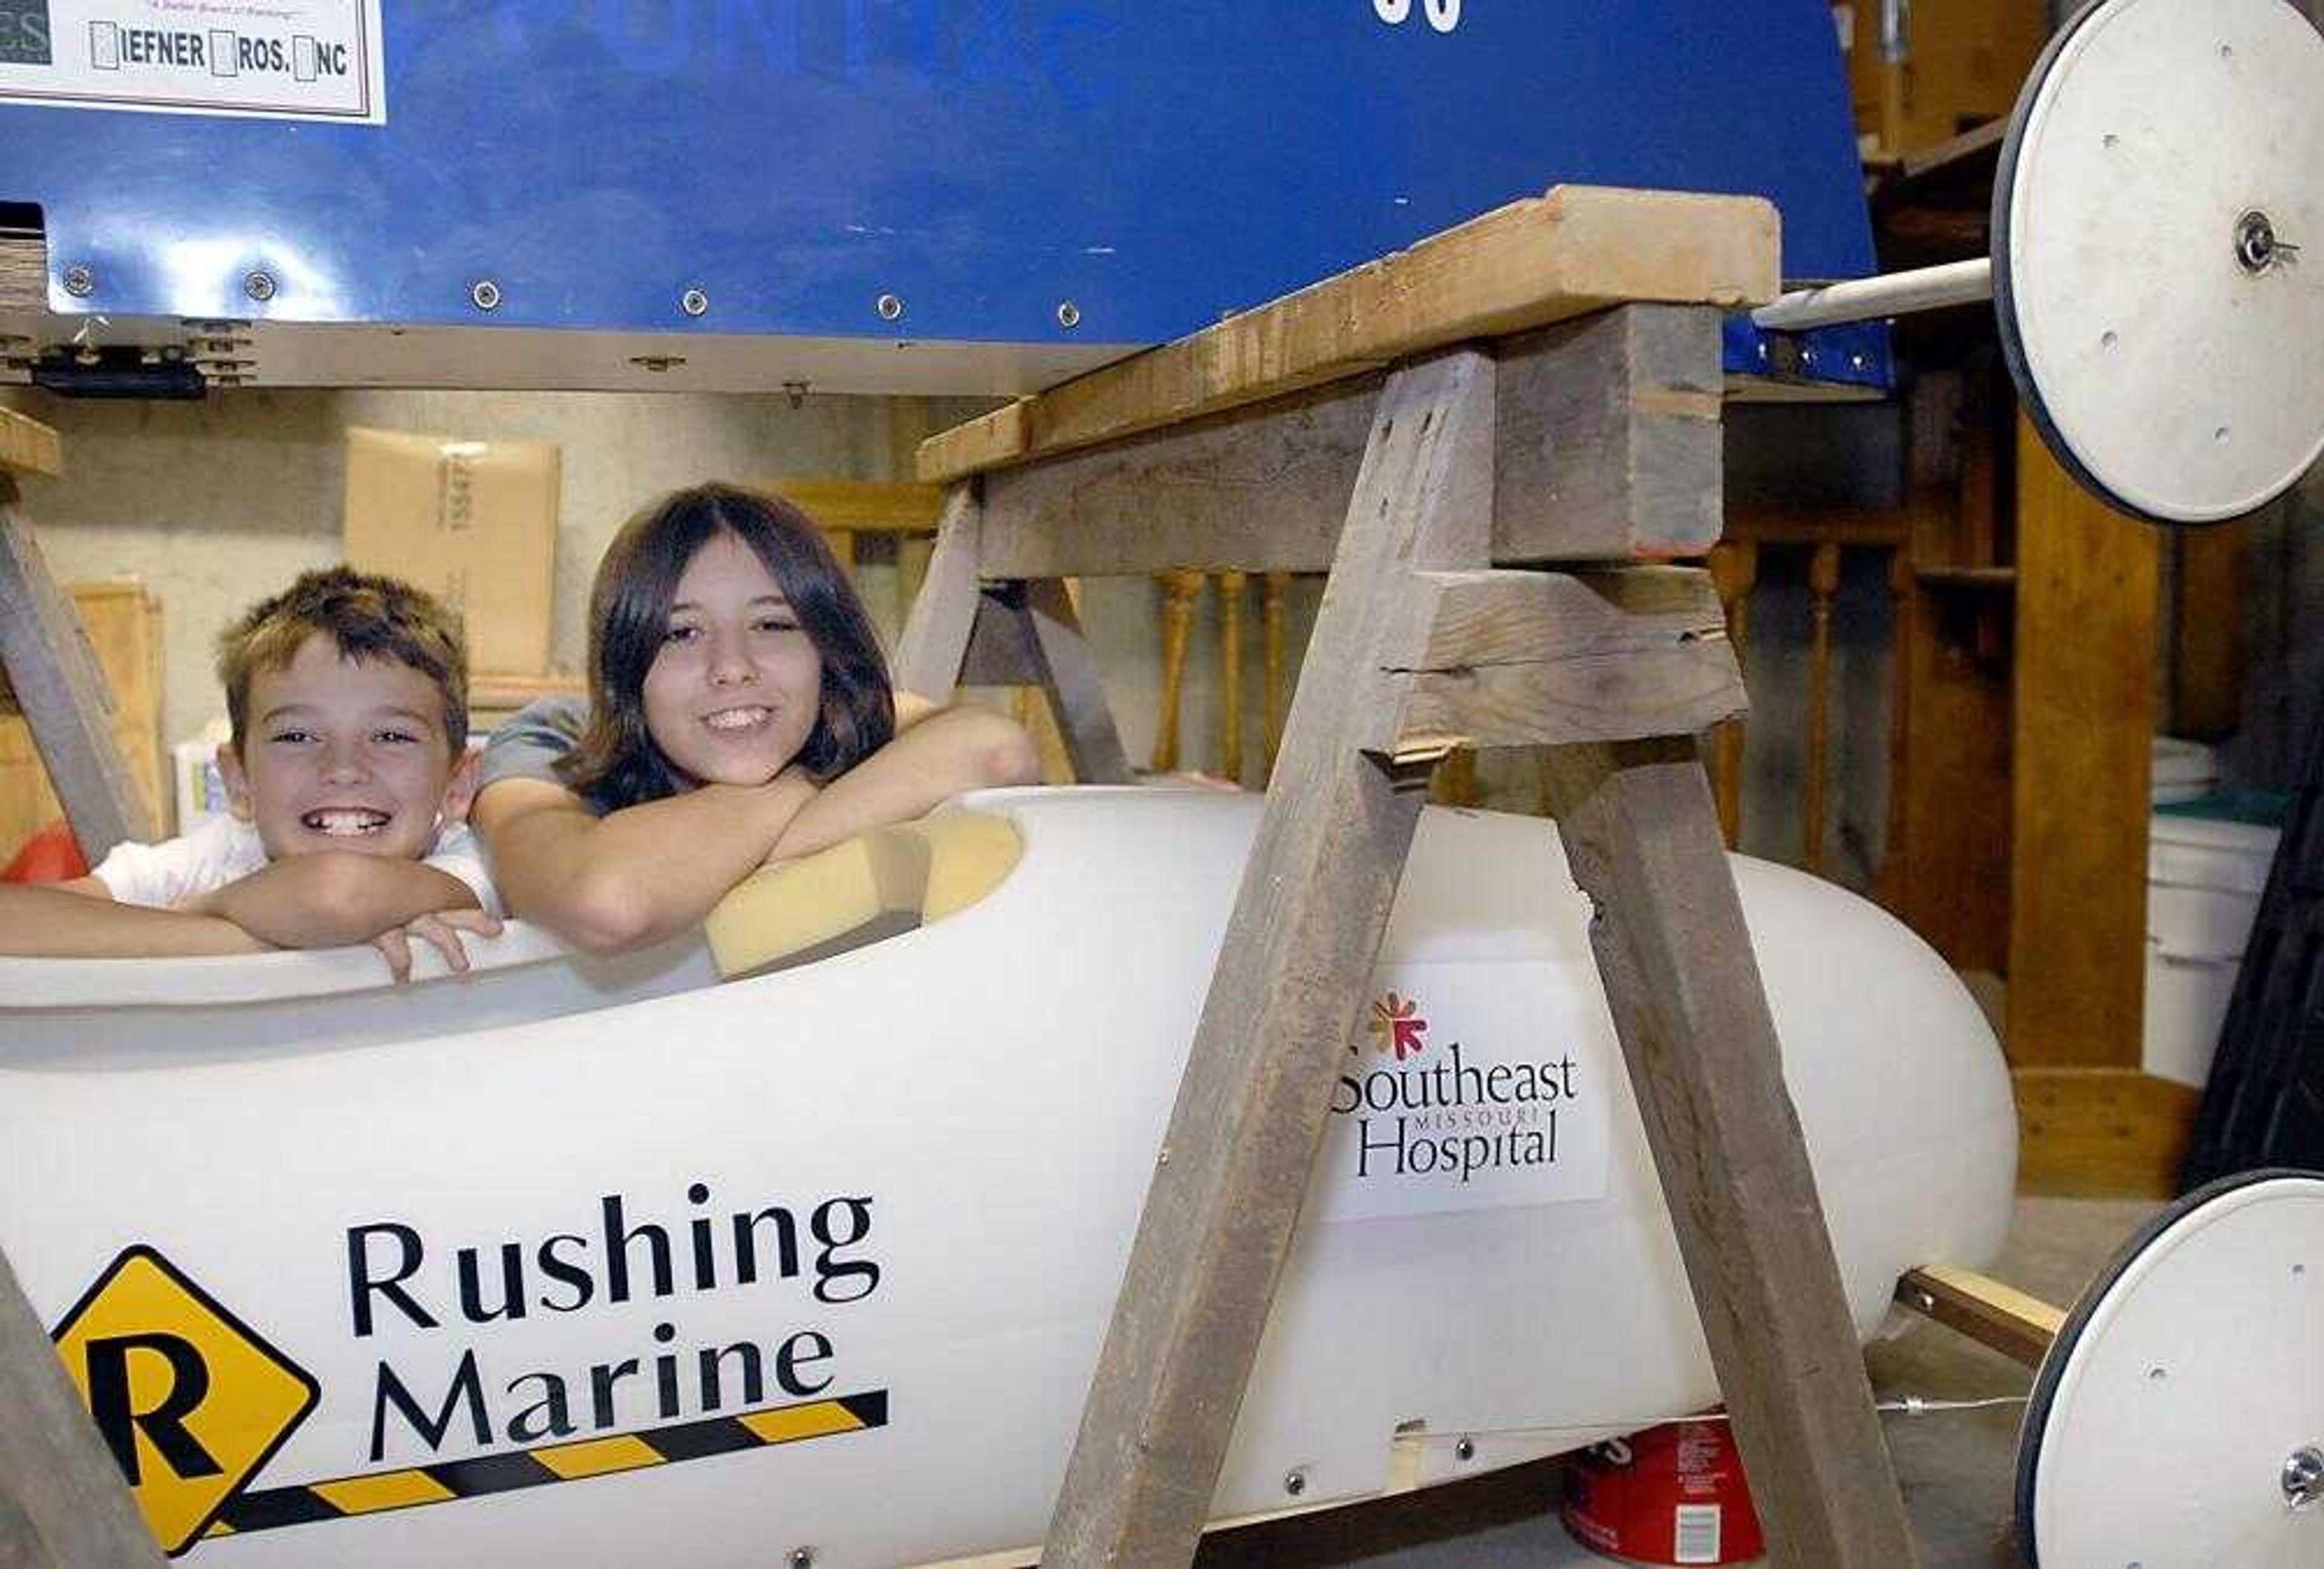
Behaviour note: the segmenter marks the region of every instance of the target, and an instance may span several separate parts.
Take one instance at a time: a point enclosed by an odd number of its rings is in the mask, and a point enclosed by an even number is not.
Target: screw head
[[[807,1546],[798,1546],[791,1550],[788,1556],[788,1562],[791,1569],[810,1569],[814,1562],[814,1554],[812,1548]]]
[[[1472,1439],[1464,1436],[1456,1443],[1455,1454],[1460,1461],[1466,1462],[1473,1459],[1476,1453],[1476,1447]]]
[[[1307,1484],[1304,1470],[1293,1470],[1286,1475],[1283,1485],[1286,1494],[1295,1498],[1304,1494]]]
[[[1070,299],[1060,303],[1056,310],[1056,319],[1063,329],[1071,330],[1078,327],[1082,318],[1082,315],[1076,303]]]
[[[483,279],[473,283],[470,292],[471,301],[478,310],[490,311],[497,309],[502,300],[502,291],[493,280]]]
[[[892,322],[901,318],[905,310],[904,301],[897,295],[890,293],[882,293],[875,302],[875,311],[882,320]]]
[[[246,295],[254,301],[264,302],[275,297],[279,286],[272,274],[263,270],[254,270],[245,275],[244,285]]]
[[[700,288],[690,288],[684,292],[680,300],[680,309],[685,315],[693,318],[698,318],[706,314],[709,307],[708,295]]]
[[[67,293],[78,298],[84,298],[95,292],[96,281],[93,271],[86,265],[75,264],[67,268],[63,275],[62,283]]]

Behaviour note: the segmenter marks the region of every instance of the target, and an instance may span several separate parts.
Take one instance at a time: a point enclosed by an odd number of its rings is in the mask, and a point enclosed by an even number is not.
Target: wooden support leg
[[[1133,782],[1133,775],[1101,683],[1093,657],[1080,626],[1075,607],[1062,578],[1036,579],[1026,586],[1022,614],[1027,617],[1028,642],[1037,666],[1034,674],[1060,730],[1077,782],[1122,784]]]
[[[1493,364],[1480,353],[1457,351],[1395,374],[1381,394],[1306,667],[1329,677],[1299,684],[1268,808],[1242,880],[1042,1557],[1050,1569],[1188,1563],[1206,1515],[1327,1119],[1333,1077],[1362,1022],[1365,977],[1375,958],[1421,803],[1416,783],[1346,741],[1388,697],[1380,652],[1414,568],[1483,564],[1491,514]]]
[[[71,1383],[51,1342],[24,1297],[5,1257],[0,1257],[0,1563],[52,1569],[162,1569],[165,1562],[122,1479],[121,1472]]]
[[[1184,678],[1194,601],[1204,577],[1199,571],[1177,570],[1159,576],[1164,596],[1161,610],[1161,684],[1156,734],[1150,760],[1151,770],[1157,773],[1171,773],[1179,768],[1179,740]]]
[[[1219,776],[1238,785],[1242,783],[1243,753],[1242,742],[1242,621],[1248,585],[1247,573],[1228,569],[1218,576],[1218,668],[1221,743],[1218,769]]]
[[[94,866],[118,843],[155,838],[154,825],[112,733],[110,688],[88,646],[77,614],[49,572],[27,521],[17,509],[14,481],[0,472],[0,659],[84,858]]]
[[[1812,608],[1807,762],[1803,794],[1802,869],[1815,874],[1822,872],[1825,834],[1825,785],[1829,769],[1831,630],[1833,605],[1840,582],[1840,547],[1829,541],[1816,545],[1811,558],[1809,579]]]
[[[1264,747],[1263,764],[1265,780],[1272,778],[1282,739],[1286,700],[1286,599],[1292,574],[1272,570],[1264,575],[1262,604]]]
[[[1774,1563],[1821,1569],[1890,1569],[1914,1562],[1909,1531],[1877,1417],[1793,1104],[1783,1084],[1778,1045],[1694,742],[1674,739],[1553,748],[1546,762],[1557,819],[1575,879],[1597,906],[1591,940],[1724,1398],[1731,1411]]]
[[[1725,614],[1728,634],[1739,668],[1747,662],[1749,599],[1757,575],[1757,545],[1750,540],[1720,544],[1710,552],[1707,564]],[[1730,849],[1739,845],[1746,731],[1744,720],[1735,719],[1718,727],[1715,733],[1716,785],[1719,809],[1724,840]]]
[[[980,512],[973,481],[955,486],[947,496],[936,543],[899,640],[893,680],[897,688],[939,703],[947,702],[958,680],[979,604],[978,550]]]

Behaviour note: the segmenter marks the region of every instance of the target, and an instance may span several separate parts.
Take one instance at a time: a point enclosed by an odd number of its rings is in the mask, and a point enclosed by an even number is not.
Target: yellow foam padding
[[[723,975],[733,978],[829,955],[942,918],[981,900],[1011,871],[1021,855],[1021,838],[1008,819],[988,813],[954,810],[928,819],[878,828],[806,857],[761,871],[731,891],[709,915],[705,926],[715,961]]]
[[[981,900],[1012,871],[1022,854],[1022,838],[1008,818],[989,813],[962,809],[903,826],[927,841],[930,850],[929,872],[922,908],[924,921],[934,922]]]
[[[706,934],[721,974],[730,978],[761,970],[784,958],[832,943],[849,933],[894,916],[918,914],[927,875],[929,846],[917,836],[893,826],[875,829],[804,857],[760,871],[730,891],[706,918]]]

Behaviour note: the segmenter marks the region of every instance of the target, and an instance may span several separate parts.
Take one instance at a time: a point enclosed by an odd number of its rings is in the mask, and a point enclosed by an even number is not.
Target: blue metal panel
[[[388,0],[385,46],[389,118],[376,126],[0,106],[0,198],[42,206],[58,307],[138,315],[735,332],[999,342],[1161,341],[1561,180],[1766,194],[1782,208],[1788,273],[1817,279],[1865,273],[1873,264],[1842,66],[1824,0],[1467,1],[1450,32],[1428,24],[1426,0],[1394,25],[1395,0],[559,0],[521,5]],[[68,300],[56,281],[73,264],[91,270],[94,292]],[[269,302],[248,299],[242,280],[263,268],[281,285]],[[471,304],[471,284],[489,277],[501,297],[489,318]],[[679,297],[698,286],[711,309],[686,318]],[[907,305],[892,324],[873,311],[882,293]]]
[[[1729,316],[1723,324],[1722,365],[1729,374],[1759,376],[1779,381],[1839,383],[1883,392],[1894,386],[1895,368],[1888,327],[1881,321],[1851,322],[1798,333],[1758,328],[1745,313]]]

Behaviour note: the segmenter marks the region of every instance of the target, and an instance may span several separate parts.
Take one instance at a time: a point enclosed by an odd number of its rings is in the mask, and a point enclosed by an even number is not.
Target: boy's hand
[[[463,907],[425,914],[403,925],[389,928],[372,939],[372,945],[381,952],[396,983],[409,982],[411,961],[410,938],[417,937],[437,948],[454,973],[466,973],[471,964],[458,933],[465,931],[487,938],[497,937],[503,929],[500,918],[481,909]]]

